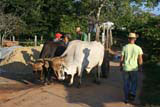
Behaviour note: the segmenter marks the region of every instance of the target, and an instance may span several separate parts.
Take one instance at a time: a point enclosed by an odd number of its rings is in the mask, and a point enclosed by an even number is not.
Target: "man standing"
[[[76,32],[78,35],[79,40],[86,41],[87,41],[87,34],[83,32],[81,32],[81,28],[79,27],[77,27],[76,30]]]
[[[66,47],[68,46],[70,39],[71,41],[71,36],[68,32],[66,35],[65,33],[62,37],[64,43]]]
[[[125,103],[128,103],[129,99],[130,101],[134,101],[134,100],[136,96],[137,83],[138,75],[138,70],[141,71],[142,71],[143,57],[142,59],[143,52],[141,48],[137,45],[135,43],[137,37],[135,33],[130,33],[128,37],[128,39],[129,43],[123,47],[121,55],[121,60],[120,65],[122,72],[124,84],[124,91]]]

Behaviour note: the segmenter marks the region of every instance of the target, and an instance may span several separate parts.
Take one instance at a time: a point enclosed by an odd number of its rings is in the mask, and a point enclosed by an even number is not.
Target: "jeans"
[[[123,88],[125,96],[125,100],[128,100],[128,95],[131,94],[135,96],[136,96],[137,83],[138,75],[138,71],[128,71],[130,72],[123,71],[122,76],[123,74],[124,87]]]

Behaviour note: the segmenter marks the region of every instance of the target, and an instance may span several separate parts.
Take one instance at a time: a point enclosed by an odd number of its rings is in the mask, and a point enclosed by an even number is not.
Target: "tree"
[[[3,34],[2,38],[2,42],[3,44],[3,39],[4,39],[8,36],[13,36],[14,34],[18,34],[17,35],[22,32],[21,26],[23,25],[21,24],[24,24],[22,20],[18,17],[11,14],[4,14],[3,4],[0,2],[0,7],[1,5],[0,12],[0,30],[1,34]]]
[[[15,16],[20,18],[22,21],[26,23],[25,29],[24,33],[28,35],[28,34],[33,35],[35,34],[40,35],[47,35],[51,33],[52,32],[60,31],[60,30],[72,32],[73,34],[73,30],[69,30],[70,29],[73,29],[73,26],[82,26],[82,27],[86,32],[87,30],[88,22],[89,18],[93,18],[95,25],[96,23],[97,34],[96,38],[99,39],[99,29],[98,27],[101,22],[111,21],[115,23],[116,26],[119,30],[121,27],[125,27],[130,28],[130,26],[134,23],[136,14],[140,12],[139,6],[144,2],[141,0],[80,0],[76,3],[75,0],[1,0],[1,3],[3,3],[4,10],[4,14],[8,14],[10,13]],[[154,5],[156,0],[146,0],[148,5],[149,3]],[[132,4],[139,4],[137,5],[130,5]],[[69,29],[65,30],[62,28]],[[63,21],[66,20],[67,22]]]

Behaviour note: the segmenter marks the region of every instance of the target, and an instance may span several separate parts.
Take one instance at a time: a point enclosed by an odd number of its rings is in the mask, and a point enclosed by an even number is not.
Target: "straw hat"
[[[134,33],[129,33],[128,37],[131,38],[137,38],[136,34]]]
[[[76,27],[76,32],[80,32],[81,30],[81,28],[80,27]]]

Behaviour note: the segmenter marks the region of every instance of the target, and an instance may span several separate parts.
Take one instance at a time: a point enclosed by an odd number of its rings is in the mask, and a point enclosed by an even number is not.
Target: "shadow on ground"
[[[33,75],[31,66],[26,64],[27,62],[32,60],[33,59],[37,59],[39,56],[40,52],[35,49],[32,49],[32,52],[33,54],[28,53],[27,51],[23,51],[21,52],[23,56],[24,60],[23,62],[17,61],[10,63],[0,66],[2,72],[0,72],[0,77],[6,78],[12,80],[14,80],[21,83],[26,84],[39,84],[39,83],[37,80],[36,82],[35,75]]]
[[[82,82],[82,86],[81,88],[77,88],[76,85],[72,86],[73,87],[66,88],[66,90],[68,94],[66,98],[69,103],[79,104],[86,105],[92,107],[101,107],[105,106],[106,103],[121,102],[123,101],[122,86],[121,76],[117,75],[116,73],[112,72],[108,78],[103,78],[101,79],[101,83],[100,85],[93,83],[93,75],[86,78],[87,77],[84,77]],[[113,69],[117,69],[117,67],[112,67]],[[117,84],[118,83],[120,84]]]

